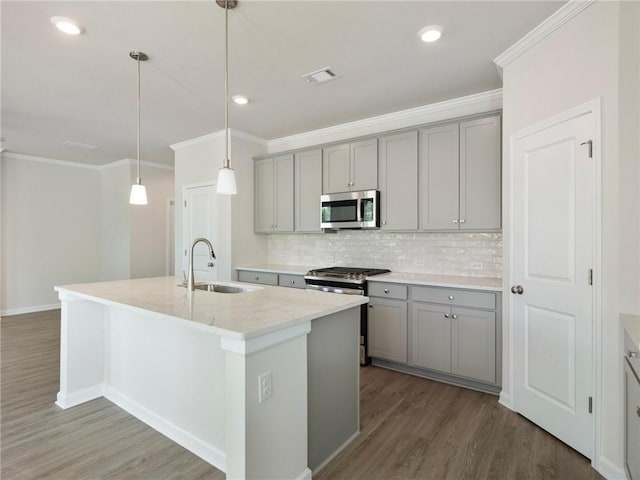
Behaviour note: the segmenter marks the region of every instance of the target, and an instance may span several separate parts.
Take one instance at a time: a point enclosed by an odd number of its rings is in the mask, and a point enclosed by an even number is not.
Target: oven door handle
[[[364,291],[359,289],[355,289],[340,287],[327,286],[319,285],[307,284],[306,287],[307,290],[311,290],[324,292],[341,294],[358,295],[364,295]]]

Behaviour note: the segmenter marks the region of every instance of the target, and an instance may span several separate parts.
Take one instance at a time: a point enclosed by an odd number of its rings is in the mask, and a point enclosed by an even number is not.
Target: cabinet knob
[[[259,278],[261,277],[257,276],[255,278],[256,281],[260,279]]]
[[[449,318],[450,315],[447,313],[445,313],[444,316],[445,318]]]
[[[389,290],[385,288],[384,291],[384,293],[389,293]]]
[[[465,219],[460,219],[460,221],[458,222],[462,223],[460,224],[465,223]]]
[[[638,357],[639,352],[631,351],[632,350],[627,350],[626,353],[627,357],[631,359]]]
[[[458,219],[453,219],[452,223],[454,224],[458,224]]]
[[[382,223],[383,225],[387,225],[385,224],[388,222],[384,221]]]
[[[295,285],[295,280],[291,280],[291,284],[294,285]]]
[[[368,308],[372,309],[373,307],[374,306],[370,304],[369,303]]]
[[[448,298],[448,299],[452,301],[453,299],[454,301],[454,297],[453,295],[449,295]]]
[[[457,319],[457,315],[456,314],[452,314],[451,317],[453,319]]]
[[[214,267],[214,263],[212,262],[210,262],[206,265],[211,268]]]
[[[524,291],[523,287],[520,285],[515,285],[511,287],[511,291],[513,294],[517,294],[522,295]]]

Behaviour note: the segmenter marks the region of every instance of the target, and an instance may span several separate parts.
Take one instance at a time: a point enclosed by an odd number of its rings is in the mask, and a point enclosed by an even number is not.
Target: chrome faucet
[[[197,243],[202,242],[208,246],[210,259],[216,259],[216,257],[211,243],[208,239],[201,237],[194,239],[191,245],[189,253],[189,266],[187,282],[186,288],[190,291],[194,291],[195,289],[194,271],[193,264],[193,256],[194,248]]]

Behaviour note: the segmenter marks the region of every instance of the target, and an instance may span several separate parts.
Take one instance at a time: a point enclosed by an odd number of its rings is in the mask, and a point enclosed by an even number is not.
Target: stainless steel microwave
[[[321,228],[326,229],[375,229],[380,227],[380,213],[379,215],[380,192],[376,190],[351,192],[323,195],[321,197]]]

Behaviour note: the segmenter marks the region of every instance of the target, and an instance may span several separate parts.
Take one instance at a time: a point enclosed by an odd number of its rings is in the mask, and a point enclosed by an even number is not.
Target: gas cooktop
[[[390,272],[390,270],[386,269],[361,268],[349,267],[331,267],[319,269],[311,270],[305,275],[305,280],[324,280],[347,281],[351,283],[364,283],[366,277]]]

